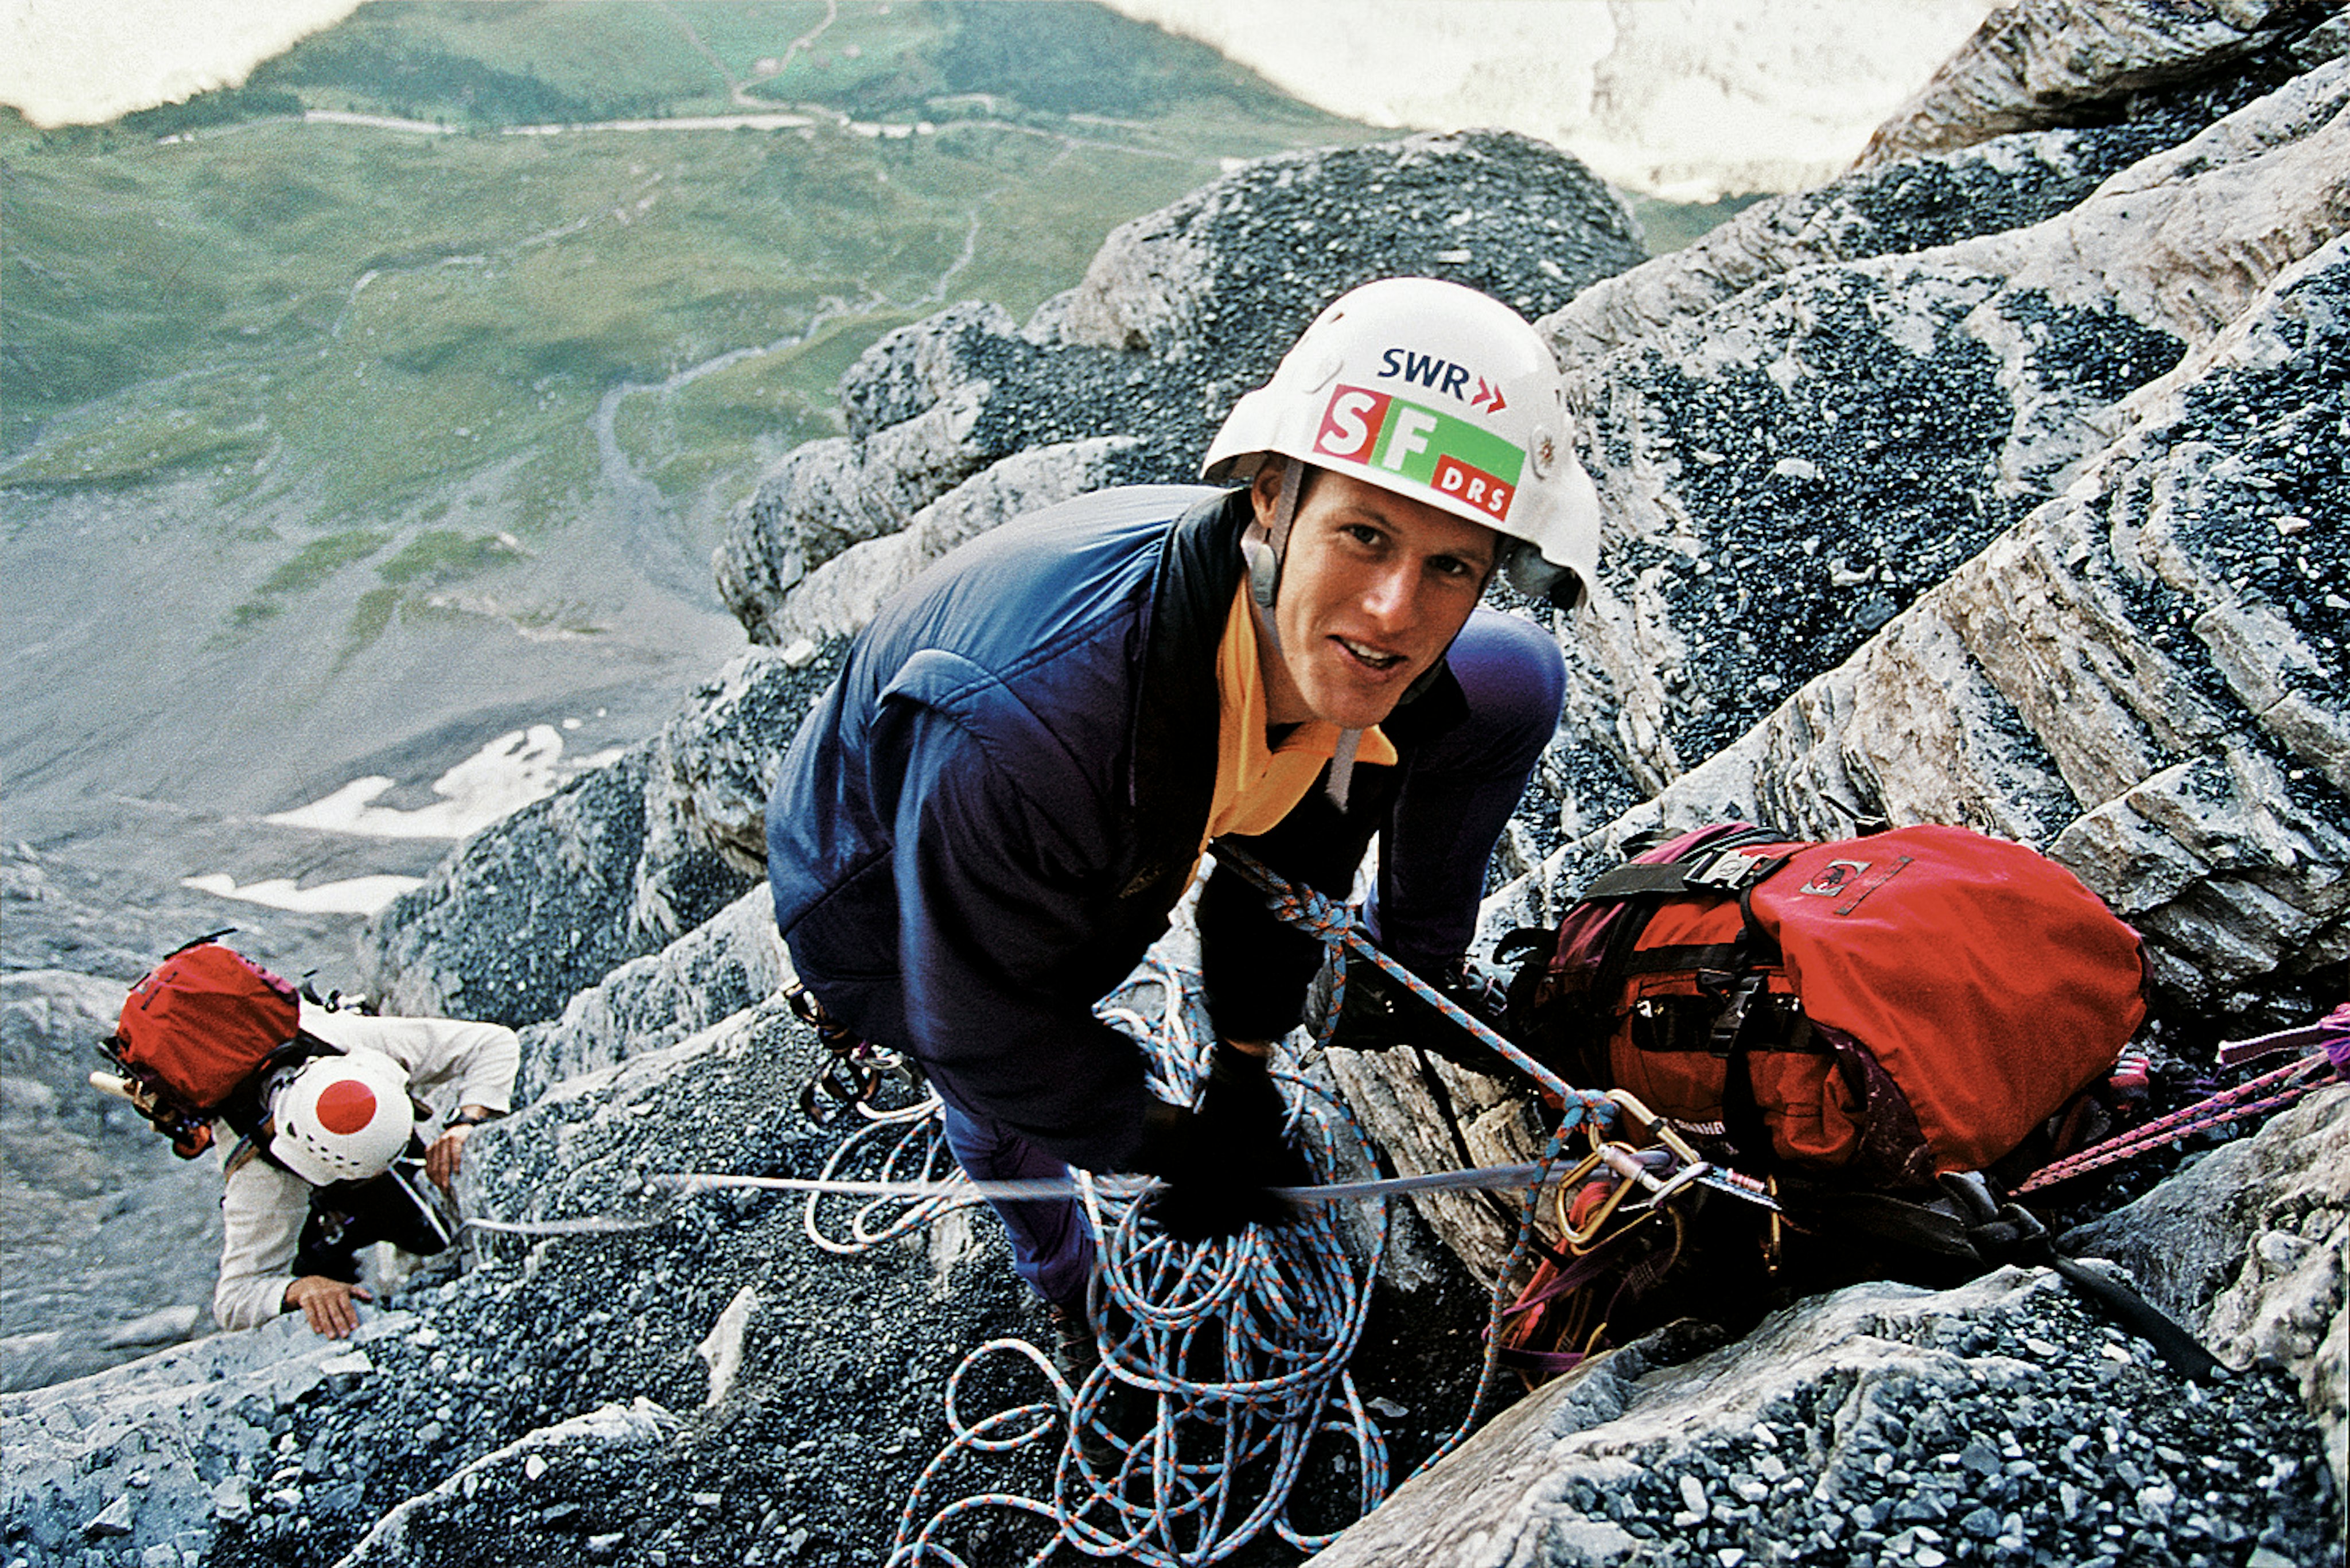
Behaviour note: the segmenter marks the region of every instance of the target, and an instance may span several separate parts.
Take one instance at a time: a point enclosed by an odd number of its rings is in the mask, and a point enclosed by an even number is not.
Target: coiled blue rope
[[[1180,1243],[1152,1226],[1134,1195],[1086,1182],[1082,1189],[1101,1262],[1089,1312],[1102,1362],[1074,1389],[1045,1354],[1023,1340],[993,1340],[972,1352],[950,1376],[945,1401],[950,1439],[918,1479],[902,1511],[888,1568],[971,1568],[953,1545],[959,1526],[989,1511],[1011,1511],[1049,1523],[1052,1532],[1026,1563],[1041,1565],[1065,1543],[1087,1556],[1128,1558],[1158,1568],[1218,1563],[1270,1528],[1297,1549],[1315,1552],[1336,1536],[1298,1530],[1288,1518],[1289,1501],[1316,1438],[1336,1436],[1355,1456],[1357,1517],[1385,1499],[1389,1480],[1386,1441],[1349,1374],[1389,1234],[1386,1197],[1377,1199],[1366,1255],[1349,1255],[1336,1205],[1312,1205],[1295,1223],[1200,1243]],[[1219,858],[1263,889],[1277,917],[1340,950],[1365,955],[1560,1098],[1564,1110],[1522,1207],[1518,1233],[1489,1311],[1486,1355],[1470,1411],[1419,1469],[1453,1451],[1476,1428],[1498,1383],[1498,1326],[1533,1236],[1539,1189],[1572,1131],[1587,1121],[1613,1126],[1617,1108],[1604,1097],[1572,1087],[1379,952],[1360,931],[1353,910],[1310,889],[1295,888],[1242,853],[1218,846]],[[1156,1019],[1125,1004],[1104,1012],[1144,1045],[1161,1094],[1189,1102],[1214,1037],[1196,976],[1163,963],[1156,978],[1167,1005]],[[1352,1110],[1298,1075],[1277,1052],[1274,1077],[1290,1106],[1289,1133],[1322,1179],[1337,1170],[1342,1137],[1371,1165],[1378,1153]],[[993,1489],[935,1503],[959,1462],[1057,1445],[1049,1499]],[[980,1366],[1003,1357],[1030,1364],[1050,1394],[969,1420],[962,1411],[964,1382]],[[876,1231],[859,1215],[862,1245],[924,1221],[913,1207]],[[1323,1039],[1343,1006],[1344,962]],[[902,1137],[884,1163],[903,1170],[910,1157]],[[1148,1424],[1120,1418],[1138,1401],[1149,1404]]]
[[[1621,1113],[1607,1096],[1573,1086],[1378,949],[1364,931],[1355,909],[1308,888],[1294,885],[1238,847],[1220,843],[1213,847],[1220,864],[1244,877],[1263,894],[1277,919],[1317,937],[1335,951],[1336,981],[1318,1044],[1326,1045],[1343,1009],[1347,957],[1353,955],[1367,960],[1518,1070],[1527,1075],[1560,1102],[1561,1116],[1540,1158],[1543,1179],[1526,1188],[1512,1247],[1495,1278],[1484,1337],[1486,1351],[1470,1408],[1456,1429],[1413,1470],[1420,1474],[1456,1449],[1473,1432],[1500,1383],[1502,1332],[1514,1282],[1523,1269],[1534,1238],[1541,1189],[1563,1155],[1568,1135],[1586,1124],[1613,1129]]]
[[[1053,1532],[1028,1562],[1040,1564],[1064,1543],[1085,1554],[1168,1565],[1214,1563],[1270,1529],[1302,1550],[1315,1550],[1333,1537],[1295,1528],[1286,1510],[1315,1437],[1336,1434],[1356,1457],[1359,1511],[1384,1497],[1389,1475],[1385,1440],[1347,1369],[1362,1333],[1388,1231],[1385,1198],[1374,1199],[1367,1254],[1349,1254],[1338,1205],[1315,1205],[1295,1223],[1200,1243],[1178,1242],[1155,1227],[1135,1192],[1087,1181],[1082,1189],[1100,1261],[1090,1314],[1102,1363],[1074,1388],[1041,1351],[1021,1340],[995,1340],[971,1353],[948,1382],[949,1441],[919,1478],[903,1511],[889,1564],[965,1564],[953,1544],[958,1524],[986,1510],[1010,1510],[1049,1521]],[[1163,1093],[1200,1076],[1211,1037],[1193,975],[1167,964],[1156,975],[1168,1007],[1157,1020],[1123,1006],[1105,1013],[1141,1039]],[[1371,1146],[1345,1107],[1285,1068],[1274,1074],[1291,1107],[1291,1134],[1319,1177],[1338,1168],[1337,1138],[1349,1133],[1366,1160]],[[1054,1452],[1049,1498],[991,1489],[937,1503],[958,1460],[1032,1448]],[[968,1419],[962,1390],[974,1369],[1001,1356],[1026,1362],[1045,1378],[1050,1397]]]

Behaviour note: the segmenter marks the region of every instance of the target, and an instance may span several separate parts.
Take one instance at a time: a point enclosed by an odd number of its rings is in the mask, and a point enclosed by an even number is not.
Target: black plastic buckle
[[[1764,977],[1758,973],[1748,973],[1739,978],[1731,988],[1709,1032],[1708,1049],[1716,1058],[1725,1060],[1732,1054],[1744,1029],[1750,1006],[1764,984]]]

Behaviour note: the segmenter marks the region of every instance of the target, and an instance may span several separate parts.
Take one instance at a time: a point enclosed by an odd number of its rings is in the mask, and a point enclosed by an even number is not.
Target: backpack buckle
[[[1719,851],[1683,867],[1683,883],[1690,888],[1707,888],[1727,893],[1739,893],[1759,883],[1786,864],[1787,857],[1750,854],[1734,846]]]
[[[1727,1060],[1735,1051],[1747,1022],[1749,1010],[1764,985],[1765,977],[1758,972],[1748,972],[1738,979],[1731,988],[1710,1031],[1707,1048],[1716,1058]]]

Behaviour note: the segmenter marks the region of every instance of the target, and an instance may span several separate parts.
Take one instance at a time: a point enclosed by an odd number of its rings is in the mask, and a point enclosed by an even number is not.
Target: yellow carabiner
[[[1560,1187],[1557,1211],[1562,1243],[1566,1251],[1578,1256],[1589,1251],[1623,1201],[1641,1182],[1647,1172],[1638,1162],[1636,1151],[1619,1142],[1603,1145],[1579,1168],[1577,1181],[1603,1162],[1618,1179],[1598,1208],[1580,1228],[1568,1223],[1566,1185]]]

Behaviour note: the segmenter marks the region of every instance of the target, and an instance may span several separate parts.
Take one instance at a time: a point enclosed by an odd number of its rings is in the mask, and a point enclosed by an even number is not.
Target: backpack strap
[[[299,1030],[294,1037],[272,1050],[237,1086],[214,1113],[240,1136],[239,1153],[246,1142],[272,1164],[280,1164],[267,1149],[275,1122],[262,1097],[269,1079],[276,1073],[322,1056],[348,1054],[342,1048]]]
[[[189,940],[164,955],[163,961],[196,948],[216,941],[219,938],[234,932],[239,929],[233,926],[218,929],[203,935]]]
[[[1627,906],[1616,912],[1591,986],[1593,995],[1610,995],[1627,975],[1647,970],[1699,967],[1740,970],[1752,961],[1740,951],[1761,936],[1747,896],[1752,888],[1783,867],[1791,857],[1754,857],[1737,853],[1744,846],[1791,841],[1775,829],[1742,825],[1690,848],[1679,859],[1663,863],[1629,862],[1599,876],[1579,896],[1577,904],[1618,902]],[[1638,940],[1663,900],[1690,893],[1738,894],[1747,931],[1729,947],[1659,950],[1656,957],[1634,953]]]
[[[2147,1339],[2168,1364],[2187,1376],[2207,1384],[2223,1381],[2229,1371],[2191,1334],[2125,1282],[2087,1269],[2056,1251],[2043,1221],[2015,1201],[2001,1202],[1981,1172],[1946,1174],[1938,1179],[1942,1188],[1968,1214],[1965,1234],[1970,1247],[1988,1265],[2012,1262],[2049,1266],[2082,1294],[2126,1328]]]

